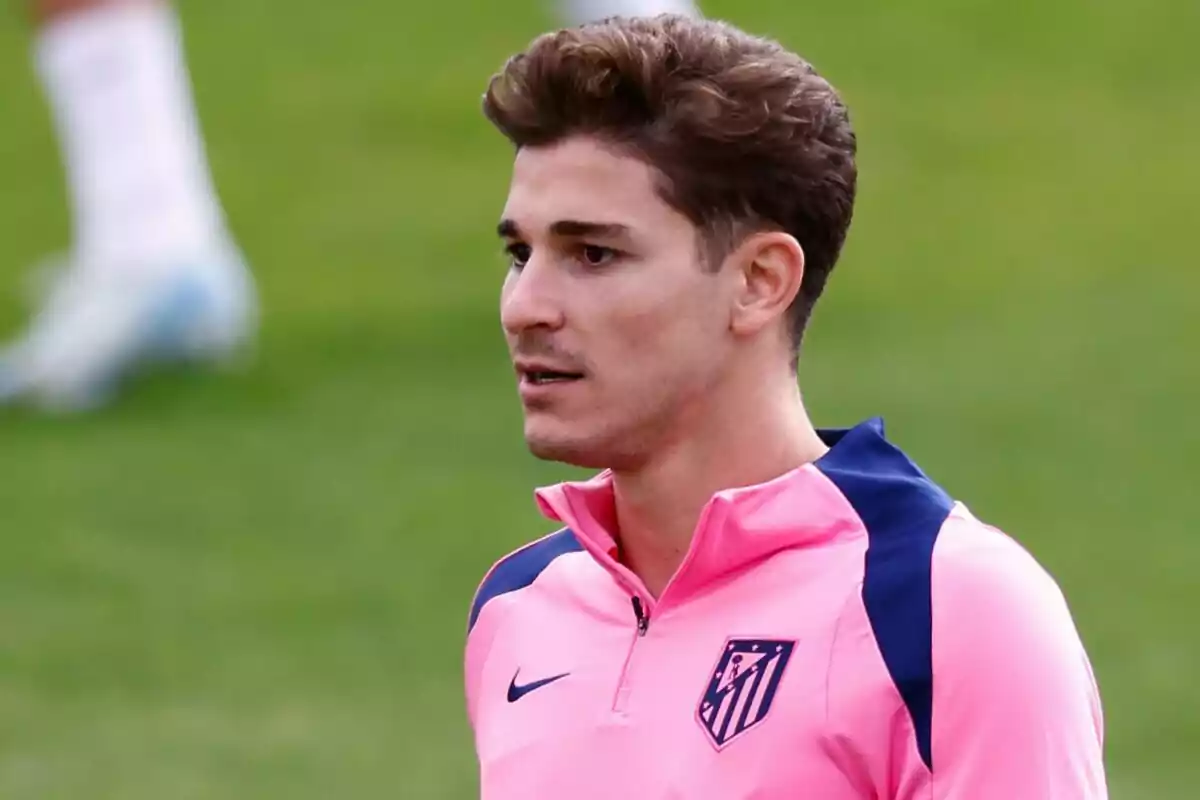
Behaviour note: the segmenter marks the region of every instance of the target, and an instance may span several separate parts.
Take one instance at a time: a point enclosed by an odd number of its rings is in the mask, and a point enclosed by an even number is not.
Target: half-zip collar
[[[586,551],[632,594],[640,596],[649,608],[682,602],[724,577],[743,570],[781,551],[820,544],[845,535],[860,535],[863,525],[847,500],[819,468],[828,459],[843,465],[857,461],[861,449],[864,468],[881,449],[894,449],[883,438],[882,420],[873,419],[848,430],[823,430],[818,433],[831,450],[818,461],[803,465],[765,483],[723,490],[715,494],[702,509],[687,553],[656,604],[639,578],[614,557],[618,547],[613,478],[609,470],[585,481],[567,482],[539,489],[536,494],[540,510],[549,518],[570,528]]]

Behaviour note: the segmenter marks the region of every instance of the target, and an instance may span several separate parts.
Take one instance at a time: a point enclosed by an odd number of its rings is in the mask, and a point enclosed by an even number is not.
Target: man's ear
[[[739,279],[731,315],[731,328],[737,335],[748,336],[753,335],[784,317],[798,294],[803,280],[805,261],[803,249],[795,238],[787,233],[773,231],[752,234],[728,257],[727,266],[737,271]]]

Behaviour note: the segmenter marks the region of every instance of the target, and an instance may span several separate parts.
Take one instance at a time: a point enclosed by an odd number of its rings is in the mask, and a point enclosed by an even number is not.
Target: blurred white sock
[[[699,12],[693,0],[560,0],[563,12],[569,23],[578,24],[597,20],[612,16],[651,16],[663,13],[679,13],[699,17]]]
[[[214,191],[196,118],[177,16],[167,4],[146,2],[103,6],[75,13],[43,26],[36,41],[36,62],[54,115],[72,203],[73,253],[75,262],[103,269],[157,269],[173,265],[172,257],[186,257],[211,244],[224,228],[222,213]]]

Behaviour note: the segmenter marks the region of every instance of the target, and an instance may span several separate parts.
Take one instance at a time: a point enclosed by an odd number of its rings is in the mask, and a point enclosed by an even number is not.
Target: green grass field
[[[83,419],[46,420],[22,411],[0,412],[0,798],[31,798],[472,798],[477,785],[461,699],[461,648],[468,602],[481,574],[502,552],[548,529],[530,502],[534,485],[574,474],[527,456],[495,311],[502,266],[492,231],[506,188],[509,152],[476,110],[485,80],[504,58],[552,21],[535,2],[414,4],[368,0],[194,0],[182,6],[198,103],[225,208],[261,282],[266,324],[255,367],[241,377],[174,374],[141,381],[118,407]],[[1200,6],[1192,0],[874,0],[860,3],[710,0],[707,9],[806,52],[849,98],[861,139],[862,195],[850,246],[815,320],[801,374],[813,414],[826,426],[883,414],[892,436],[952,492],[1023,541],[1062,582],[1094,661],[1106,704],[1112,797],[1127,800],[1193,799],[1200,783],[1200,590],[1194,488],[1200,462],[1200,278],[1191,237],[1200,214],[1200,64],[1192,52],[1200,32]],[[12,4],[0,13],[0,330],[14,332],[24,317],[18,291],[24,267],[67,243],[65,195],[50,123],[29,64],[30,30]]]

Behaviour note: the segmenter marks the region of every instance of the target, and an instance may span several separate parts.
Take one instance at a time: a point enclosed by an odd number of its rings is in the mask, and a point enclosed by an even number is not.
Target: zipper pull
[[[632,596],[632,604],[637,624],[637,631],[639,636],[644,636],[648,630],[649,622],[649,617],[644,608],[641,598],[637,596]]]

